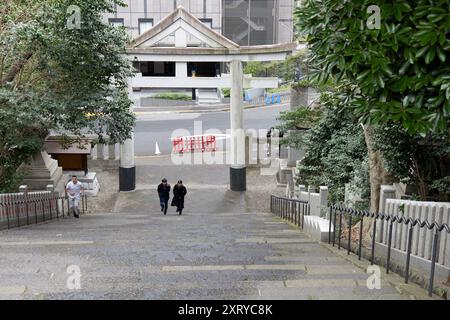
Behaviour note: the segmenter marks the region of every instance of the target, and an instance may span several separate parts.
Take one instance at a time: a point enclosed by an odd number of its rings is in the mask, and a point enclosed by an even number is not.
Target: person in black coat
[[[184,207],[184,198],[187,193],[187,189],[186,188],[183,184],[181,180],[178,180],[178,183],[174,186],[173,191],[173,195],[174,193],[173,199],[171,205],[177,207],[177,213],[178,211],[180,216]]]
[[[161,211],[165,213],[163,214],[166,215],[167,211],[168,204],[170,196],[170,188],[171,190],[170,184],[167,183],[167,179],[163,178],[161,184],[159,184],[157,189],[160,201]]]

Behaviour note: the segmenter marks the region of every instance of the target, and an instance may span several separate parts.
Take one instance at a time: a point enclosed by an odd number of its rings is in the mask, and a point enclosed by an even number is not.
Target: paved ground
[[[294,227],[263,211],[273,190],[273,177],[260,177],[256,171],[249,171],[249,180],[254,187],[245,194],[227,191],[227,171],[225,167],[205,167],[176,168],[159,158],[150,163],[140,163],[138,169],[138,191],[120,194],[115,201],[113,212],[88,214],[77,220],[69,218],[40,225],[0,232],[0,298],[43,299],[338,299],[405,299],[425,297],[425,291],[420,288],[414,298],[408,293],[400,293],[391,282],[383,279],[380,290],[369,290],[366,286],[367,275],[364,270],[311,239]],[[153,187],[163,175],[171,181],[183,175],[188,187],[188,194],[184,216],[177,216],[173,209],[164,217],[159,210]],[[81,290],[67,289],[67,268],[71,265],[79,266],[81,273]]]

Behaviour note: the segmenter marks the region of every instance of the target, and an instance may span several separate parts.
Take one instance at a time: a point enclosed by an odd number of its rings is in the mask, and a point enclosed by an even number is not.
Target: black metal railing
[[[9,229],[42,222],[49,220],[63,218],[70,214],[70,209],[69,198],[66,196],[52,195],[49,194],[38,198],[8,201],[4,201],[0,202],[0,229]],[[88,209],[87,195],[82,195],[81,198],[80,209],[80,213],[85,214]]]
[[[298,226],[303,229],[304,225],[304,217],[310,214],[310,207],[308,202],[296,199],[275,196],[271,194],[270,207],[270,211],[281,218],[286,220]]]
[[[430,276],[428,288],[428,293],[430,297],[432,296],[434,281],[435,266],[437,259],[439,240],[441,232],[446,232],[450,234],[450,227],[446,224],[439,224],[435,222],[432,223],[398,215],[393,215],[357,210],[337,205],[333,205],[330,209],[329,232],[328,243],[335,246],[337,241],[338,250],[341,248],[341,242],[344,216],[348,218],[347,227],[348,227],[347,254],[351,253],[351,235],[353,219],[360,219],[359,223],[360,225],[357,255],[361,260],[363,235],[363,224],[364,218],[372,218],[372,233],[370,257],[370,262],[373,266],[375,258],[375,246],[377,227],[377,220],[386,221],[389,225],[386,264],[386,273],[389,273],[391,264],[392,232],[394,223],[403,224],[409,226],[408,233],[408,237],[406,249],[406,259],[404,273],[405,283],[409,282],[409,273],[413,232],[414,227],[425,228],[433,232]],[[333,231],[334,236],[330,236]]]

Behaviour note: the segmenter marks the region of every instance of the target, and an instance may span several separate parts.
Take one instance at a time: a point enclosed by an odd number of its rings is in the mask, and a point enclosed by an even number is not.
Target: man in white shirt
[[[82,183],[78,182],[77,177],[78,176],[72,176],[72,180],[68,183],[65,189],[66,194],[68,195],[69,201],[69,210],[72,210],[75,218],[79,218],[79,208],[78,208],[81,195],[84,190]]]

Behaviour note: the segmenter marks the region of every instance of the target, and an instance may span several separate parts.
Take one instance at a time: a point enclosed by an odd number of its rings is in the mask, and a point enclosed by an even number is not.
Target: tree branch
[[[26,54],[25,55],[21,60],[14,63],[7,74],[6,75],[0,82],[0,86],[4,85],[5,83],[12,82],[32,56],[33,54],[34,53],[30,52]]]

